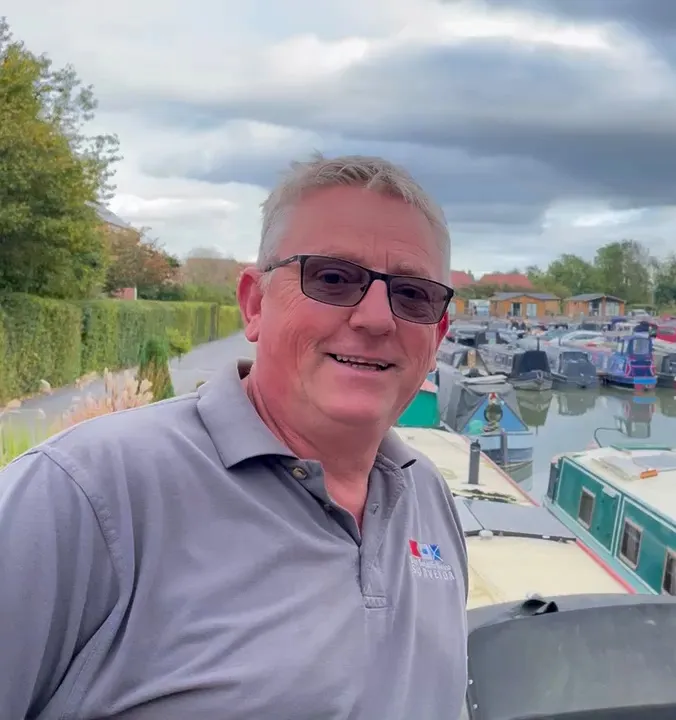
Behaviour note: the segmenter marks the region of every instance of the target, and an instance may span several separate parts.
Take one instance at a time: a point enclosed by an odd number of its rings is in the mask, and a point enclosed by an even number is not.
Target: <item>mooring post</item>
[[[500,436],[500,449],[503,467],[508,464],[508,440],[506,432],[502,429]]]
[[[479,441],[475,439],[470,444],[469,468],[468,479],[468,484],[473,485],[479,485],[479,475],[480,461],[481,447]]]

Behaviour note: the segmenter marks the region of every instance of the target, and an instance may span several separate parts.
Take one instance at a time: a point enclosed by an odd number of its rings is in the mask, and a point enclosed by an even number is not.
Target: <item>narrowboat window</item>
[[[664,570],[662,582],[662,592],[665,594],[676,596],[676,552],[672,550],[667,549],[666,554]]]
[[[646,355],[650,354],[650,341],[646,338],[634,338],[632,342],[633,342],[633,355]]]
[[[595,495],[587,489],[583,488],[581,494],[578,512],[578,520],[584,527],[589,528],[591,527],[595,501]]]
[[[621,539],[619,554],[620,559],[626,564],[632,568],[636,568],[638,564],[642,534],[642,529],[629,520],[625,518]]]

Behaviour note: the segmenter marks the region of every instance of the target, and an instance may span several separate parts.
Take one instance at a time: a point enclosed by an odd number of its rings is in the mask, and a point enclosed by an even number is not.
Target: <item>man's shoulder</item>
[[[213,446],[197,409],[198,397],[196,392],[145,406],[107,414],[84,421],[51,437],[36,448],[69,474],[88,496],[113,497],[124,486],[141,483],[170,482],[177,458],[190,459],[191,453],[207,453]]]
[[[83,462],[92,461],[96,462],[101,454],[107,455],[113,452],[134,452],[143,449],[147,452],[152,452],[159,446],[169,445],[171,439],[193,430],[200,421],[197,409],[197,393],[192,393],[143,406],[105,414],[83,421],[60,432],[43,442],[38,448],[48,453],[52,450],[68,455]]]

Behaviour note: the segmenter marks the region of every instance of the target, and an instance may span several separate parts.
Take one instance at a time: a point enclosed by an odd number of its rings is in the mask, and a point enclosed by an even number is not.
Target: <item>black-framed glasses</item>
[[[374,281],[381,280],[386,284],[389,304],[393,315],[405,321],[422,324],[435,324],[441,321],[454,294],[454,290],[444,284],[422,277],[382,273],[343,259],[326,256],[299,254],[269,265],[265,272],[298,262],[300,266],[300,283],[303,294],[309,298],[324,304],[343,307],[355,307],[362,301]]]

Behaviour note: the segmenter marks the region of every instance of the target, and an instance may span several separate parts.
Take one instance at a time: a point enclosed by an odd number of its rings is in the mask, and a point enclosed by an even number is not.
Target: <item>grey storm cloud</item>
[[[474,39],[464,42],[382,54],[352,67],[332,80],[291,88],[253,85],[236,95],[199,103],[126,96],[126,108],[159,123],[174,125],[190,132],[224,127],[236,122],[255,121],[308,131],[322,139],[312,147],[265,149],[245,146],[200,160],[171,153],[143,169],[155,175],[178,174],[199,180],[248,183],[269,187],[289,160],[316,148],[330,155],[341,153],[381,154],[408,167],[445,207],[451,222],[532,226],[556,200],[604,200],[615,208],[671,206],[676,196],[676,82],[665,75],[658,77],[660,92],[643,90],[629,66],[620,64],[616,54],[495,39]],[[501,3],[494,4],[535,7],[556,12],[559,2],[518,0]],[[630,6],[627,2],[588,2],[593,6]],[[650,28],[650,13],[644,9],[641,28]],[[584,4],[561,0],[560,7]],[[664,9],[663,22],[672,16]]]
[[[667,0],[482,0],[482,4],[488,4],[500,9],[508,7],[541,12],[567,19],[585,22],[617,22],[630,30],[652,35],[676,31],[676,4]],[[448,5],[458,0],[446,0]]]

